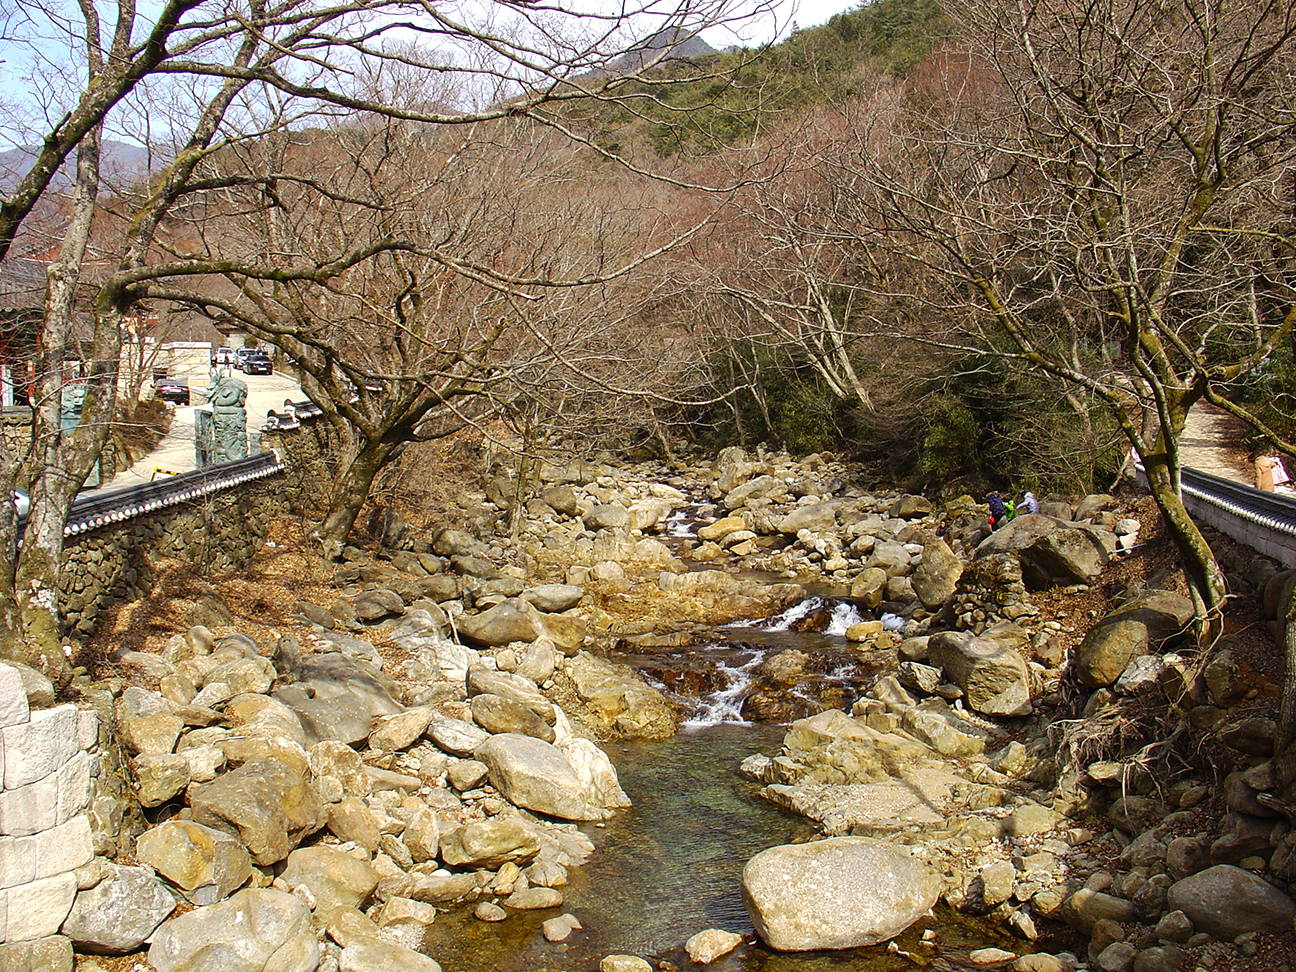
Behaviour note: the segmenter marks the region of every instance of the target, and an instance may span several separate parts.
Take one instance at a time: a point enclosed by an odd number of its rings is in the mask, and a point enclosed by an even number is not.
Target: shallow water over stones
[[[583,926],[567,943],[548,943],[539,926],[559,910],[517,913],[497,925],[474,920],[469,907],[439,917],[429,931],[426,951],[447,969],[459,972],[528,972],[532,970],[593,970],[607,954],[632,954],[685,969],[691,967],[682,945],[691,934],[712,927],[745,935],[744,945],[709,968],[731,972],[884,972],[915,967],[912,961],[881,946],[847,951],[780,954],[756,942],[740,894],[740,871],[752,856],[770,846],[812,838],[813,826],[774,807],[759,796],[759,787],[737,774],[740,761],[752,752],[777,750],[785,728],[779,726],[727,724],[683,731],[665,741],[636,741],[608,746],[633,807],[603,825],[583,827],[597,846],[587,865],[572,872],[562,911],[573,913]],[[925,928],[937,927],[941,955],[958,960],[947,950],[979,946],[987,941],[986,931],[943,914],[939,925],[926,919],[900,938],[899,948],[927,958],[934,952],[918,940]]]

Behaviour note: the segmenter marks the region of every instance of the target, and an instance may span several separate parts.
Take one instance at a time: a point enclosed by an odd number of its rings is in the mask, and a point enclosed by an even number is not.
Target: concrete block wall
[[[71,943],[57,934],[70,910],[78,888],[78,870],[91,863],[94,856],[90,821],[86,812],[91,794],[92,754],[98,743],[98,717],[94,712],[66,704],[31,711],[18,669],[0,664],[0,969],[30,968],[37,959],[45,969],[71,966]]]

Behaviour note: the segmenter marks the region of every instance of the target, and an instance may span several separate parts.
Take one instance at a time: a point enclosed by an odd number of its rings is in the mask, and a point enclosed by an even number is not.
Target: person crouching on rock
[[[997,529],[1009,518],[1006,504],[998,491],[990,491],[986,497],[990,515],[988,521],[993,529]]]

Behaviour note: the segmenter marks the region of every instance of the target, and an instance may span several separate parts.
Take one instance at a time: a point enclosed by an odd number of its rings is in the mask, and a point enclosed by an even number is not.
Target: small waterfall
[[[848,627],[867,619],[852,603],[844,602],[834,606],[828,626],[824,630],[824,634],[844,637]]]
[[[782,612],[764,621],[760,620],[744,622],[743,626],[761,627],[769,631],[787,631],[792,629],[793,625],[807,617],[825,609],[828,603],[825,598],[818,596],[811,596],[786,609]]]
[[[724,723],[748,724],[741,714],[741,706],[746,693],[753,680],[753,670],[766,658],[766,651],[754,651],[748,660],[738,665],[736,658],[728,662],[723,660],[717,661],[716,672],[726,679],[726,687],[698,701],[699,710],[681,724],[686,727],[695,728],[712,726]]]
[[[687,503],[675,509],[663,523],[661,532],[664,537],[679,540],[695,538],[698,526],[706,517],[706,511],[714,510],[714,504],[698,501]]]

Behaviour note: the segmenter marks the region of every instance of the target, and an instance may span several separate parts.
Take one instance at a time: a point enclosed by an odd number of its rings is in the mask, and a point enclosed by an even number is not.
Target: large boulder
[[[594,505],[584,516],[582,521],[586,528],[592,531],[607,530],[625,530],[629,528],[630,522],[630,513],[625,507],[615,504]]]
[[[520,597],[544,613],[555,613],[565,611],[577,606],[583,596],[583,590],[578,586],[566,584],[549,584],[538,586],[524,591]]]
[[[471,758],[476,749],[489,739],[489,734],[477,726],[467,722],[440,715],[433,715],[424,734],[443,751],[456,757]]]
[[[469,670],[466,679],[466,689],[470,698],[482,695],[492,695],[513,701],[527,708],[551,726],[556,720],[556,712],[552,703],[544,697],[535,683],[523,676],[514,673],[497,671],[480,665]]]
[[[494,695],[478,695],[471,699],[470,706],[474,721],[487,732],[493,734],[516,733],[535,737],[549,743],[555,742],[555,730],[526,707],[512,700]]]
[[[314,790],[301,771],[275,760],[254,759],[209,784],[193,788],[190,799],[194,822],[238,836],[258,865],[269,865],[281,860],[307,836],[326,824],[327,815]]]
[[[1077,676],[1082,684],[1091,688],[1111,686],[1116,683],[1131,661],[1146,654],[1148,650],[1148,629],[1142,622],[1126,617],[1098,624],[1089,630],[1076,650],[1074,663]]]
[[[914,592],[927,610],[934,610],[942,606],[955,591],[964,565],[944,540],[938,537],[928,537],[925,543],[921,561],[910,577]]]
[[[780,533],[794,536],[803,528],[815,533],[822,533],[836,528],[836,503],[817,503],[798,507],[783,517],[777,524],[777,528]]]
[[[452,867],[497,869],[508,863],[523,864],[535,858],[540,851],[541,845],[537,834],[519,818],[496,817],[480,821],[474,821],[442,835],[440,839],[440,851],[444,862]]]
[[[1146,627],[1149,644],[1160,650],[1170,647],[1186,635],[1194,615],[1193,605],[1188,597],[1171,591],[1151,590],[1136,596],[1107,615],[1099,624],[1106,624],[1121,621],[1138,621]]]
[[[743,900],[758,935],[771,947],[781,951],[798,951],[853,948],[875,944],[895,937],[928,912],[940,896],[941,876],[895,845],[866,837],[840,837],[803,844],[778,846],[759,853],[746,864],[742,877]]]
[[[1056,585],[1089,584],[1097,578],[1115,550],[1115,534],[1093,527],[1066,527],[1049,532],[1019,552],[1024,582],[1033,589],[1042,590]]]
[[[614,808],[602,805],[599,794],[577,775],[561,750],[537,738],[520,734],[506,733],[493,736],[476,750],[475,757],[488,767],[490,781],[509,802],[533,811],[568,820],[601,820],[613,816]]]
[[[519,598],[508,598],[478,615],[462,615],[456,618],[456,626],[460,635],[472,642],[489,647],[501,646],[514,642],[532,642],[545,633],[544,623],[539,611],[529,603]]]
[[[377,667],[359,658],[338,652],[326,652],[304,658],[298,680],[275,690],[273,695],[296,713],[304,731],[306,748],[325,740],[337,740],[348,745],[357,745],[367,741],[374,719],[400,712],[403,707],[396,701],[397,687]]]
[[[1183,911],[1191,920],[1195,929],[1230,943],[1240,935],[1251,932],[1290,933],[1296,913],[1296,905],[1291,898],[1254,874],[1232,865],[1220,864],[1180,880],[1169,888],[1167,895],[1167,909]]]
[[[1008,716],[1025,716],[1032,712],[1029,670],[1023,657],[1015,650],[1002,646],[992,639],[975,636],[967,632],[943,631],[931,636],[928,643],[929,663],[944,669],[948,677],[965,692],[968,708],[985,715]]]
[[[660,692],[648,685],[629,668],[615,664],[582,651],[570,659],[565,666],[565,673],[571,680],[578,696],[587,707],[589,715],[604,727],[631,736],[650,738],[667,738],[675,733],[675,714]]]
[[[319,963],[319,947],[306,905],[293,895],[273,889],[249,889],[238,893],[225,902],[192,911],[164,923],[155,934],[148,955],[149,964],[158,972],[307,972],[314,972]]]
[[[244,884],[252,874],[249,853],[240,841],[226,833],[191,821],[171,820],[162,823],[141,835],[137,840],[136,853],[138,860],[150,866],[182,891],[191,902],[198,905],[209,905],[226,897]]]
[[[78,892],[68,916],[63,923],[60,933],[71,939],[79,952],[119,955],[135,951],[152,936],[155,930],[175,909],[176,900],[162,885],[151,871],[144,867],[126,867],[109,863],[104,878],[93,887]]]
[[[310,890],[317,903],[316,909],[323,915],[337,907],[364,908],[378,883],[380,874],[368,861],[359,860],[327,844],[297,849],[289,854],[282,877],[292,889],[301,886]]]

